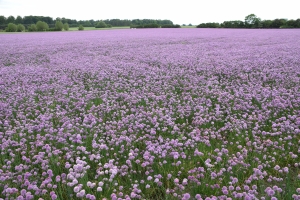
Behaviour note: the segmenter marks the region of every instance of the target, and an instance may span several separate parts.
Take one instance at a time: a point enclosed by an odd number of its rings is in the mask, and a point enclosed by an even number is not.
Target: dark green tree
[[[83,22],[83,26],[86,27],[92,27],[94,26],[90,23],[91,22],[87,20]]]
[[[236,20],[234,21],[224,21],[220,26],[220,27],[227,28],[244,28],[246,27],[244,22],[242,21]]]
[[[55,27],[56,30],[58,31],[62,31],[63,27],[64,27],[63,23],[59,20],[56,20]]]
[[[262,28],[271,28],[272,26],[271,27],[272,23],[272,20],[263,20],[262,22],[261,20]]]
[[[28,31],[33,32],[37,31],[37,29],[36,24],[32,24],[28,27]]]
[[[7,25],[9,23],[15,23],[15,17],[13,16],[9,16],[6,21]]]
[[[245,17],[245,24],[247,28],[258,28],[262,25],[260,23],[261,19],[259,18],[254,14],[251,14]]]
[[[100,21],[96,24],[95,28],[106,28],[107,26],[105,22],[101,21]]]
[[[167,24],[165,25],[161,25],[161,28],[181,28],[181,26],[177,24],[173,25],[175,24],[168,24],[170,25]]]
[[[214,23],[203,23],[198,25],[197,28],[219,28],[220,26],[220,24],[218,23],[212,22]]]
[[[17,32],[21,32],[25,31],[25,26],[21,24],[18,24],[17,27]]]
[[[287,27],[290,28],[296,28],[297,27],[296,20],[290,19],[292,20],[288,20],[286,23]]]
[[[37,23],[35,21],[34,23],[33,16],[24,16],[23,21],[24,24],[32,24],[35,23],[33,24]]]
[[[280,28],[280,27],[285,25],[287,21],[286,19],[274,19],[272,22],[271,27],[274,28]]]
[[[21,16],[17,16],[17,17],[15,21],[16,24],[23,24],[23,18]]]
[[[16,32],[17,30],[17,26],[15,24],[11,23],[9,23],[6,29],[6,32]]]
[[[295,21],[296,28],[300,28],[300,18],[296,20]]]
[[[37,31],[47,31],[49,28],[48,24],[46,22],[38,21],[36,24]]]
[[[0,17],[0,25],[5,25],[6,23],[6,17],[2,15]]]
[[[69,24],[68,23],[64,23],[63,25],[63,29],[66,31],[70,30],[69,29]]]
[[[78,29],[79,31],[83,31],[84,29],[83,25],[79,25]]]

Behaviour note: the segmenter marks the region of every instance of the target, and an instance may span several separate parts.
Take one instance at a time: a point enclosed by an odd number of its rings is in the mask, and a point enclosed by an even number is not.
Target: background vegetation
[[[13,16],[6,17],[2,15],[0,18],[0,31],[4,30],[8,32],[37,31],[55,31],[70,30],[70,28],[80,29],[83,30],[82,27],[90,29],[91,27],[96,28],[126,27],[135,28],[181,28],[181,25],[176,25],[170,20],[139,19],[129,20],[114,19],[98,20],[79,20],[64,18],[58,18],[54,19],[50,17],[40,16],[23,16],[25,17],[17,16],[16,18]],[[265,28],[300,28],[300,18],[296,19],[284,19],[262,20],[254,14],[250,14],[245,17],[244,21],[238,20],[229,21],[225,21],[222,23],[215,22],[201,23],[195,27],[199,28]],[[182,27],[194,27],[192,24],[183,24]]]
[[[138,27],[145,28],[160,27],[164,25],[173,25],[173,22],[170,20],[165,20],[143,19],[126,20],[116,19],[96,20],[90,19],[92,20],[79,20],[63,18],[58,18],[54,19],[50,17],[40,16],[23,16],[25,17],[17,16],[16,18],[13,16],[6,17],[2,15],[0,18],[0,30],[6,30],[9,23],[15,24],[21,24],[29,31],[57,31],[68,30],[73,27],[77,29],[80,25],[85,28],[89,27],[100,28],[123,27]],[[49,27],[46,29],[39,29],[35,27],[39,21],[46,23]],[[17,30],[13,31],[9,32],[15,32]]]
[[[282,19],[266,20],[262,20],[254,14],[251,14],[246,16],[244,21],[237,20],[231,21],[225,21],[222,23],[212,22],[214,23],[202,23],[197,26],[197,28],[300,28],[300,18],[296,19],[297,20],[292,19],[288,20],[289,19]]]

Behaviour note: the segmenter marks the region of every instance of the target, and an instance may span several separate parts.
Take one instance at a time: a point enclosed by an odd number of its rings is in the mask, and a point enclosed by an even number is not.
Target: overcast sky
[[[299,6],[300,0],[248,0],[105,0],[107,1],[99,0],[70,1],[60,0],[0,0],[0,15],[8,16],[11,15],[15,16],[19,15],[23,17],[27,15],[48,16],[55,18],[62,17],[79,20],[100,19],[169,19],[178,24],[197,24],[207,22],[222,22],[228,20],[244,20],[246,15],[253,13],[262,19],[273,19],[278,18],[295,19],[300,18]]]

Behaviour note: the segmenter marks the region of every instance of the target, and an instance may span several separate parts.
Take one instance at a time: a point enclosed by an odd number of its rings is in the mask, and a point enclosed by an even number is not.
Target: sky
[[[0,15],[8,16],[13,15],[15,18],[18,14],[23,17],[28,15],[45,16],[49,16],[54,18],[58,17],[62,17],[79,20],[88,20],[92,19],[96,20],[113,19],[168,19],[172,21],[176,24],[191,24],[195,25],[208,22],[220,22],[234,20],[244,20],[245,16],[253,13],[262,20],[267,19],[283,18],[288,19],[296,19],[300,18],[299,5],[299,0],[210,0],[104,0],[86,0],[82,1],[50,0],[0,0]]]

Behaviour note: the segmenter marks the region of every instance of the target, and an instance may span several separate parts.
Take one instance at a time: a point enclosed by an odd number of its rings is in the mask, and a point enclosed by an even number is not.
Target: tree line
[[[23,25],[24,27],[25,28],[29,30],[32,25],[35,24],[35,25],[40,21],[45,23],[48,25],[48,29],[54,30],[56,27],[56,22],[58,21],[62,23],[63,24],[68,24],[69,27],[78,27],[82,24],[82,27],[88,27],[105,28],[121,26],[143,26],[151,24],[156,24],[160,26],[167,25],[173,25],[173,22],[170,20],[166,20],[144,19],[135,19],[131,20],[123,19],[125,20],[117,19],[96,20],[90,19],[92,20],[79,20],[64,18],[59,18],[53,19],[52,17],[42,16],[23,16],[25,17],[18,16],[16,17],[12,16],[6,17],[2,15],[0,17],[0,29],[4,29],[7,28],[8,24],[15,24],[16,26]]]
[[[263,20],[262,20],[254,14],[251,14],[246,16],[244,21],[237,20],[231,21],[225,21],[222,23],[213,22],[211,23],[202,23],[197,26],[197,28],[300,28],[300,18],[295,20],[293,19],[288,20],[286,19]]]
[[[68,23],[64,23],[64,25],[61,21],[57,20],[53,28],[49,28],[49,26],[46,22],[40,21],[39,20],[36,24],[32,24],[27,27],[27,30],[30,32],[43,31],[60,31],[64,30],[67,31],[69,30],[69,26]],[[9,23],[5,29],[6,32],[21,32],[25,31],[25,26],[22,24],[17,24],[17,25],[13,23]]]

